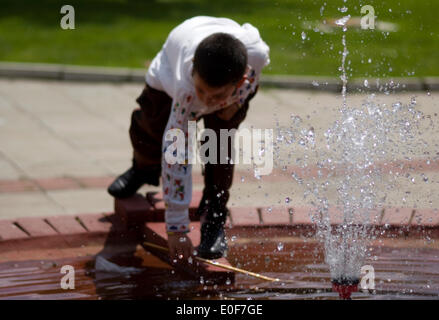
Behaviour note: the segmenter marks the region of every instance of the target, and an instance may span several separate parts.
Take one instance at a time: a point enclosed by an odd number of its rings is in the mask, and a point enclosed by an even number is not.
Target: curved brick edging
[[[56,80],[98,82],[139,82],[143,83],[145,80],[145,69],[121,68],[78,66],[56,64],[34,63],[0,62],[0,77],[7,78],[45,79]],[[378,79],[368,79],[371,85],[367,88],[365,88],[362,81],[354,79],[348,84],[348,91],[384,91],[388,89],[395,91],[435,91],[439,90],[439,77],[425,77],[423,78],[400,78]],[[334,92],[340,92],[342,86],[338,78],[327,78],[316,76],[262,75],[261,80],[261,85],[269,87],[291,89],[320,90]]]
[[[0,220],[0,251],[7,260],[29,259],[30,253],[41,252],[48,248],[53,259],[63,254],[63,249],[80,248],[92,245],[99,247],[105,246],[110,238],[116,236],[116,245],[124,247],[123,239],[131,238],[130,234],[136,234],[144,248],[168,264],[172,264],[167,253],[145,245],[144,240],[163,247],[167,247],[164,219],[164,206],[159,194],[150,193],[145,196],[138,194],[128,199],[115,200],[115,213],[84,214],[73,216],[42,217],[38,218],[33,217],[10,220]],[[226,227],[226,233],[230,240],[234,236],[247,237],[258,237],[262,240],[281,236],[294,237],[300,236],[311,237],[315,235],[316,229],[309,216],[310,208],[275,207],[257,208],[231,208]],[[388,208],[381,210],[378,221],[369,230],[380,238],[414,237],[420,239],[439,239],[439,218],[436,213],[429,224],[414,224],[413,219],[417,210]],[[207,281],[218,284],[234,282],[234,272],[196,261],[191,266],[183,264],[174,265],[175,268],[194,277],[202,276]],[[194,192],[190,208],[191,224],[191,231],[188,236],[196,247],[200,240],[200,223],[196,221],[195,211],[201,198],[201,192]],[[340,222],[339,211],[331,209],[330,214],[335,224]],[[221,258],[217,261],[230,266],[226,258]],[[426,216],[433,212],[424,210],[419,212]]]
[[[122,231],[132,224],[142,224],[146,222],[163,223],[164,219],[164,206],[160,194],[148,193],[148,198],[138,194],[131,198],[115,201],[115,213],[111,212],[101,213],[44,217],[31,217],[8,220],[0,220],[0,248],[10,241],[20,241],[24,243],[34,240],[55,237],[73,240],[77,236],[99,237],[108,233],[112,226],[118,226]],[[279,227],[294,230],[304,229],[311,230],[314,225],[310,217],[311,207],[291,207],[280,206],[276,207],[252,207],[244,208],[230,207],[230,216],[227,222],[228,229],[238,229]],[[403,231],[402,235],[406,236],[412,232],[417,234],[421,230],[439,230],[439,215],[437,210],[429,209],[395,208],[383,208],[370,214],[378,217],[378,221],[374,222],[373,226],[378,230],[388,230],[396,232]],[[199,191],[194,193],[190,208],[190,216],[192,221],[198,221],[195,213],[202,195]],[[333,224],[341,223],[341,211],[336,208],[330,208],[330,217]]]

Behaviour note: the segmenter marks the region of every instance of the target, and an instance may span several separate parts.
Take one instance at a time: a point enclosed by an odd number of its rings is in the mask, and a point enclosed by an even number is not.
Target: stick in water
[[[292,280],[281,280],[277,278],[275,278],[264,276],[260,274],[227,265],[220,263],[216,261],[210,260],[195,256],[195,259],[199,260],[199,261],[225,269],[248,275],[257,278],[268,281],[277,282],[281,281],[284,282],[292,282]],[[149,242],[144,242],[143,244],[149,247],[155,248],[164,251],[169,252],[169,249]]]

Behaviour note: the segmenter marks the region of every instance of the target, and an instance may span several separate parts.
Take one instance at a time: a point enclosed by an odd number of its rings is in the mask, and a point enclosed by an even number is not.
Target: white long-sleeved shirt
[[[183,131],[187,142],[188,136],[188,121],[195,120],[206,114],[211,113],[234,103],[243,104],[249,94],[255,91],[262,68],[269,64],[269,48],[261,38],[257,29],[248,23],[240,25],[231,19],[199,16],[187,20],[172,30],[162,48],[150,64],[146,77],[146,81],[151,87],[165,92],[173,99],[171,113],[164,133],[162,150],[164,154],[173,141],[165,141],[166,133],[170,129],[179,129]],[[194,82],[192,77],[193,59],[198,44],[204,39],[214,33],[220,32],[228,33],[240,40],[247,47],[248,65],[246,72],[245,79],[224,104],[207,108],[197,97],[195,93]],[[163,195],[165,203],[165,218],[168,231],[189,231],[189,219],[188,210],[192,195],[192,169],[190,164],[168,164],[163,154],[162,159],[162,173]]]

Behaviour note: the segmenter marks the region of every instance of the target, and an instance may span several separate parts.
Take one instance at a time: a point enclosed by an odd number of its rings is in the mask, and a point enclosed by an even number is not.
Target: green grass
[[[304,24],[320,22],[324,19],[339,18],[343,16],[337,9],[343,5],[343,0],[190,0],[186,1],[180,0],[80,0],[76,1],[34,0],[2,0],[0,4],[0,60],[8,61],[58,63],[67,64],[130,67],[141,68],[152,59],[163,43],[171,29],[186,19],[198,15],[205,15],[229,17],[240,23],[250,22],[259,29],[263,38],[271,48],[271,64],[264,72],[270,74],[289,74],[323,76],[335,76],[339,74],[341,43],[341,30],[337,29],[332,33],[322,33],[305,29]],[[346,14],[360,16],[361,5],[370,4],[375,8],[376,21],[388,21],[398,25],[399,31],[387,34],[378,30],[348,29],[347,37],[350,65],[349,75],[355,77],[380,77],[435,76],[439,75],[439,0],[416,1],[412,0],[348,0],[346,4],[349,10]],[[62,30],[60,26],[60,7],[67,3],[74,6],[76,15],[76,30]],[[310,39],[303,41],[300,34],[304,31]],[[319,9],[327,2],[322,16]]]

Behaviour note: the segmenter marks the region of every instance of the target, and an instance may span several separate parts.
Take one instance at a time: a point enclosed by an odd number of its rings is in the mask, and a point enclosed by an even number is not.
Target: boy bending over
[[[257,93],[259,76],[263,67],[269,64],[269,48],[261,38],[257,29],[248,23],[241,26],[230,19],[201,16],[188,19],[171,31],[161,50],[153,60],[146,75],[146,85],[141,94],[137,99],[140,108],[133,111],[129,133],[134,151],[131,168],[117,178],[108,188],[108,192],[115,197],[122,198],[132,196],[144,184],[158,186],[160,174],[162,179],[166,226],[171,257],[188,257],[193,254],[192,244],[186,233],[190,231],[188,209],[192,194],[191,165],[186,163],[167,164],[164,154],[173,141],[166,141],[165,134],[169,129],[181,129],[188,139],[188,121],[197,121],[203,117],[205,128],[213,129],[219,138],[220,129],[237,129],[246,116],[249,106],[249,102]],[[221,151],[217,145],[217,163],[206,163],[204,169],[204,185],[203,196],[197,211],[202,220],[200,245],[197,249],[197,255],[207,259],[214,259],[222,257],[227,249],[224,226],[228,212],[226,205],[229,198],[229,190],[232,184],[234,165],[228,160],[226,164],[221,164],[219,157]],[[230,159],[231,145],[229,143],[228,158]]]

